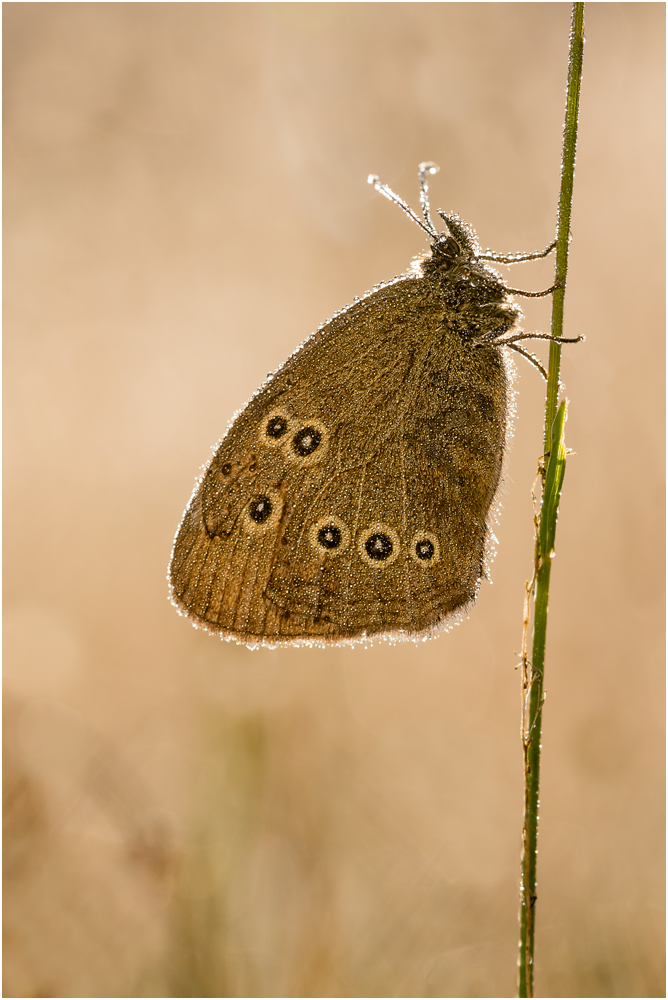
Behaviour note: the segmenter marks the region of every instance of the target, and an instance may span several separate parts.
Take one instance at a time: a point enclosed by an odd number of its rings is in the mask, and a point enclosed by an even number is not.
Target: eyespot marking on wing
[[[331,557],[335,557],[350,546],[350,531],[344,522],[337,515],[327,515],[314,523],[309,530],[309,541],[311,545],[318,553]]]
[[[419,531],[414,535],[409,547],[409,553],[414,562],[421,566],[426,567],[434,565],[440,558],[440,549],[438,538],[433,533],[425,531]]]
[[[281,496],[275,491],[266,491],[257,494],[249,501],[244,510],[242,519],[245,530],[251,533],[265,532],[275,528],[280,521],[283,509],[283,502]]]
[[[401,551],[401,546],[399,537],[396,531],[383,523],[377,522],[360,532],[358,539],[358,552],[365,563],[375,569],[382,569],[394,562]]]
[[[309,419],[294,425],[295,429],[291,431],[291,436],[286,446],[286,454],[289,459],[299,465],[308,465],[320,461],[326,453],[329,441],[329,433],[324,423],[317,419]]]
[[[270,447],[279,447],[283,446],[288,438],[293,422],[287,412],[281,409],[277,409],[272,411],[262,419],[259,430],[259,437],[262,442]]]

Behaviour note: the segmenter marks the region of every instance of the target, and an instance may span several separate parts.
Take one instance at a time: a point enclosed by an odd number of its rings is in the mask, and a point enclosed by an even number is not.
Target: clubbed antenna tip
[[[425,215],[426,224],[422,222],[415,212],[408,206],[406,202],[393,192],[388,185],[382,183],[377,175],[372,174],[368,175],[368,183],[374,186],[376,190],[389,200],[396,204],[428,235],[431,240],[438,239],[438,234],[428,216],[428,203],[426,203],[426,211],[425,213],[426,184],[422,170],[433,173],[439,168],[434,163],[425,163],[420,166],[421,201]]]

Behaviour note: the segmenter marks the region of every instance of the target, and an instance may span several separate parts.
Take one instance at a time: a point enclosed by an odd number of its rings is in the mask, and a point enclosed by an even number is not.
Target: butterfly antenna
[[[428,195],[428,187],[427,174],[435,174],[439,172],[440,168],[435,162],[424,162],[419,165],[420,200],[424,217],[428,228],[434,235],[438,235],[431,219]]]
[[[438,234],[433,227],[429,228],[407,204],[407,203],[392,191],[387,185],[382,183],[377,175],[369,175],[368,179],[368,183],[373,185],[375,189],[389,200],[397,205],[429,236],[430,240],[438,238]]]

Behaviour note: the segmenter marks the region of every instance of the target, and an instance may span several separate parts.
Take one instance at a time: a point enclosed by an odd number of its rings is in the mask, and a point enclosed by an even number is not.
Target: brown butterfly
[[[505,347],[518,351],[544,371],[539,362],[516,344],[529,336],[516,328],[521,315],[510,294],[549,295],[511,290],[486,261],[509,263],[546,256],[555,244],[541,252],[508,256],[481,252],[474,231],[456,216],[439,211],[447,231],[438,234],[430,218],[426,176],[439,168],[426,162],[419,171],[424,222],[376,177],[368,178],[380,192],[401,206],[428,235],[431,247],[404,275],[376,287],[325,323],[264,383],[232,423],[195,488],[174,542],[170,570],[171,596],[178,610],[202,628],[250,645],[295,643],[324,644],[358,641],[374,637],[417,638],[455,621],[476,598],[491,537],[490,521],[499,486],[507,434],[510,375]]]

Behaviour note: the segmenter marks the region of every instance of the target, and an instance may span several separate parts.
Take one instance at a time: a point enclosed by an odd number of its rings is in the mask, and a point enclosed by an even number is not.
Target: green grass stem
[[[524,622],[525,630],[522,654],[522,733],[524,760],[525,799],[520,890],[520,936],[518,997],[534,997],[534,954],[537,887],[536,873],[542,716],[549,588],[559,504],[565,469],[564,427],[566,418],[566,401],[559,404],[561,345],[551,341],[550,346],[545,412],[544,445],[545,457],[541,465],[542,494],[540,511],[536,520],[534,576],[527,588]],[[553,337],[562,337],[579,104],[584,42],[584,3],[573,3],[572,8],[567,94],[562,157],[561,185],[558,214],[556,256],[551,331]],[[527,640],[532,595],[533,599],[533,637],[531,659],[528,655]]]

